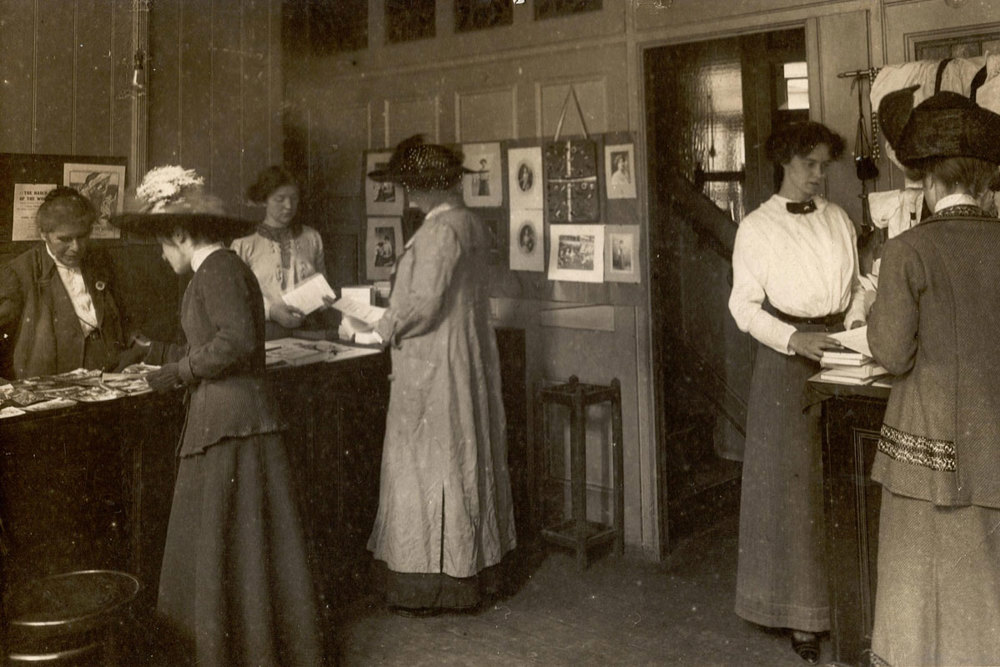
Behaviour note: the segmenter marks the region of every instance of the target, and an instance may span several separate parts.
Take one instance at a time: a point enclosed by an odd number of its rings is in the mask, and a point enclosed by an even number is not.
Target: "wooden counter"
[[[168,394],[149,394],[107,402],[86,404],[0,420],[0,512],[10,553],[0,561],[0,588],[41,576],[89,568],[120,568],[136,574],[144,584],[143,602],[154,604],[175,474],[175,451],[184,417],[183,392]],[[334,608],[371,590],[372,558],[366,547],[377,509],[381,457],[389,387],[390,360],[388,351],[373,355],[296,367],[270,368],[268,374],[289,428],[285,435],[314,564],[324,601]],[[518,534],[526,543],[533,530],[526,513],[532,482],[527,462],[524,330],[496,328],[508,430],[508,454]]]
[[[0,510],[10,553],[2,559],[3,587],[41,576],[81,569],[103,568],[122,569],[138,575],[144,586],[143,600],[151,605],[155,597],[175,473],[175,451],[184,417],[183,393],[152,394],[25,415],[0,421]],[[305,366],[273,369],[268,372],[289,428],[285,436],[317,574],[325,600],[334,606],[360,593],[370,570],[365,545],[377,508],[379,468],[388,395],[389,353],[379,354]]]
[[[812,383],[818,398],[823,397],[823,444],[824,494],[830,586],[831,621],[831,641],[834,661],[846,664],[859,664],[864,650],[870,647],[875,597],[878,526],[881,486],[871,480],[870,476],[889,389],[866,386],[857,387],[825,383]]]

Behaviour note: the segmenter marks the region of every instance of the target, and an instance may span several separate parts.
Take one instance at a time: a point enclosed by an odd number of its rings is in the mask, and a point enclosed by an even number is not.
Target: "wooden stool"
[[[590,548],[613,540],[615,553],[621,555],[624,550],[624,509],[622,419],[620,381],[615,377],[609,386],[580,383],[575,375],[565,384],[539,388],[536,392],[537,423],[542,431],[541,445],[547,449],[548,429],[546,411],[546,404],[566,405],[570,410],[571,488],[572,519],[550,528],[542,528],[541,533],[543,538],[558,545],[576,550],[578,568],[585,569],[588,564],[588,552]],[[586,407],[610,401],[612,417],[612,450],[614,501],[612,526],[587,520],[586,465],[586,449],[585,434]]]
[[[124,618],[130,604],[136,597],[141,587],[139,580],[127,573],[109,570],[89,570],[51,576],[33,581],[12,590],[5,601],[7,619],[6,664],[83,665],[119,665],[115,635],[116,627]]]

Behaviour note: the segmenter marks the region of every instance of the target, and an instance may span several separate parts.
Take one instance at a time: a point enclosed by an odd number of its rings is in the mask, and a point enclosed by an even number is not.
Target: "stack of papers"
[[[845,349],[829,350],[824,352],[820,360],[822,371],[810,379],[849,385],[868,385],[888,375],[888,371],[873,359],[867,340],[867,327],[862,327],[830,335],[837,339]]]

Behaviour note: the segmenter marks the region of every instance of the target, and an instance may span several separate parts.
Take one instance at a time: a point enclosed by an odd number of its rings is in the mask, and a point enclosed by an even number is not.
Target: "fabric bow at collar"
[[[796,202],[792,201],[786,202],[786,207],[787,211],[793,214],[807,214],[815,211],[817,207],[814,200],[810,199],[802,202]]]

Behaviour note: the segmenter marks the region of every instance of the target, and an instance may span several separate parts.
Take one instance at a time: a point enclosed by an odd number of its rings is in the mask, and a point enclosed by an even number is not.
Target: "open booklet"
[[[345,298],[341,298],[332,304],[334,308],[349,316],[357,319],[369,325],[375,325],[382,317],[386,309],[351,299]]]
[[[867,326],[868,325],[840,332],[829,334],[829,337],[836,339],[846,348],[859,352],[868,357],[872,356],[870,347],[867,338]]]
[[[282,299],[288,305],[296,308],[307,315],[325,306],[326,302],[325,297],[332,301],[337,297],[322,274],[316,273],[297,285],[293,289],[282,295]]]

